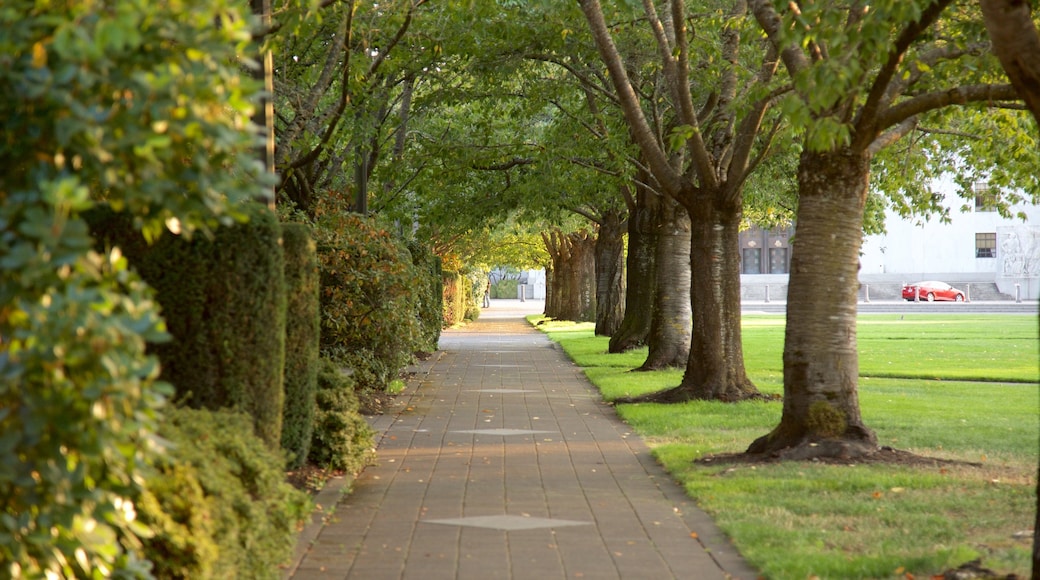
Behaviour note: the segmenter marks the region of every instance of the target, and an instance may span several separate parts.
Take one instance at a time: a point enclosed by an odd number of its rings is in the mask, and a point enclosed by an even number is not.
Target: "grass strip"
[[[1040,340],[1035,316],[937,315],[860,315],[857,331],[861,373],[859,393],[864,422],[876,431],[881,444],[927,456],[975,463],[929,467],[865,464],[843,466],[814,463],[715,466],[692,463],[704,455],[739,452],[778,424],[782,405],[774,402],[721,403],[697,401],[676,405],[618,405],[617,413],[645,438],[657,458],[767,579],[921,578],[936,575],[978,557],[992,571],[1028,577],[1031,557],[1031,530],[1036,508],[1035,492],[1040,432]],[[593,325],[553,321],[529,317],[568,353],[608,400],[676,386],[683,371],[629,372],[644,361],[646,349],[616,355],[606,354],[608,338],[593,336]],[[749,374],[763,392],[782,393],[783,315],[746,315],[743,327],[744,349]]]

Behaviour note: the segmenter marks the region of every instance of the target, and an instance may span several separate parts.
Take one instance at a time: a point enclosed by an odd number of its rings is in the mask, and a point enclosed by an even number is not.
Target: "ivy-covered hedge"
[[[162,362],[162,378],[174,385],[177,401],[192,407],[212,409],[234,408],[252,415],[257,434],[273,448],[281,446],[286,293],[281,228],[273,213],[257,203],[246,206],[249,222],[215,229],[212,239],[198,234],[191,239],[164,233],[153,245],[146,244],[128,216],[105,210],[90,213],[91,231],[103,246],[119,246],[132,266],[155,291],[172,340],[149,346]]]
[[[313,440],[310,449],[310,461],[319,466],[356,473],[371,462],[374,448],[373,431],[359,413],[359,404],[353,381],[331,360],[322,358],[318,370],[317,410],[314,423]]]
[[[416,285],[417,275],[408,251],[385,230],[378,228],[370,219],[337,211],[319,214],[315,229],[321,276],[321,354],[350,369],[358,390],[385,391],[401,369],[411,362],[422,343],[419,320],[419,303]]]
[[[154,564],[153,574],[158,578],[213,579],[232,578],[277,579],[283,575],[279,567],[292,556],[298,526],[310,513],[310,501],[307,495],[288,484],[281,468],[284,459],[254,435],[251,418],[240,412],[184,409],[169,409],[158,432],[173,445],[156,466],[157,472],[146,481],[144,496],[139,501],[141,520],[156,534],[145,542],[145,554]]]
[[[282,231],[285,260],[285,277],[287,292],[284,382],[285,399],[283,411],[282,447],[288,454],[288,469],[297,469],[308,457],[314,421],[320,332],[319,274],[317,254],[310,227],[302,224],[283,224]]]

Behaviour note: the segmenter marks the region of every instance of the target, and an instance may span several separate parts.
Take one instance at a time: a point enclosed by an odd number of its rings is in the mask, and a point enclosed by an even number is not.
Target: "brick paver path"
[[[339,578],[371,580],[394,579],[666,579],[755,578],[754,573],[707,518],[653,460],[643,442],[628,429],[563,353],[521,317],[525,313],[541,311],[542,302],[495,301],[475,324],[442,334],[438,356],[427,365],[428,374],[414,382],[398,400],[395,412],[378,418],[376,426],[382,433],[378,449],[378,465],[367,468],[318,529],[310,546],[301,546],[296,561],[286,575],[297,580]]]

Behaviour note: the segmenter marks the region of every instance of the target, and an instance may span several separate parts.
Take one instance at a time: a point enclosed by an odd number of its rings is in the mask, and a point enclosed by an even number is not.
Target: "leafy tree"
[[[750,453],[776,453],[793,458],[834,455],[848,457],[871,453],[877,446],[875,434],[861,421],[857,394],[858,359],[855,332],[858,262],[871,162],[875,155],[908,135],[927,120],[944,121],[938,113],[950,105],[1004,103],[1016,96],[978,45],[981,18],[974,7],[947,0],[875,2],[868,8],[853,2],[839,9],[831,4],[784,4],[763,0],[751,0],[752,11],[781,57],[795,89],[783,104],[788,120],[804,130],[804,145],[798,168],[797,242],[793,246],[784,355],[784,407],[780,425],[748,447]]]
[[[691,243],[688,259],[692,263],[691,290],[693,321],[691,346],[682,383],[678,387],[647,397],[657,401],[679,401],[695,398],[734,401],[759,395],[744,370],[740,328],[739,261],[737,238],[742,216],[744,182],[768,151],[771,140],[781,125],[767,118],[776,95],[771,91],[777,53],[745,38],[746,3],[731,2],[723,10],[705,6],[707,16],[692,16],[683,0],[668,1],[660,15],[652,2],[643,2],[643,17],[651,28],[659,55],[658,63],[667,82],[659,100],[665,104],[671,123],[665,132],[654,130],[607,24],[598,0],[583,0],[579,2],[622,105],[632,135],[646,159],[650,171],[660,188],[679,203],[690,217]],[[696,17],[710,34],[690,35],[687,22]]]
[[[303,18],[310,7],[299,8],[294,1],[288,1],[279,26],[271,33],[277,49],[276,76],[277,141],[276,164],[283,177],[278,196],[307,212],[324,191],[350,192],[353,210],[368,214],[370,197],[389,194],[385,191],[372,191],[368,184],[384,163],[392,163],[400,153],[411,109],[411,96],[418,78],[435,60],[439,47],[440,19],[449,7],[430,7],[425,0],[393,0],[389,2],[369,3],[352,1],[322,3],[311,18]],[[383,178],[384,185],[391,186],[393,181]]]
[[[0,316],[0,554],[4,576],[148,576],[147,564],[139,560],[141,528],[131,499],[140,492],[141,472],[157,452],[153,433],[169,387],[155,382],[157,363],[145,354],[145,340],[160,340],[164,329],[149,291],[128,269],[118,250],[96,254],[81,214],[101,200],[135,215],[140,228],[152,238],[165,227],[187,233],[241,216],[237,204],[256,195],[264,180],[261,165],[254,160],[256,140],[249,121],[257,88],[237,64],[251,42],[247,21],[234,2],[183,0],[154,3],[137,0],[97,0],[58,4],[10,0],[0,8],[0,161],[5,169],[0,178]]]

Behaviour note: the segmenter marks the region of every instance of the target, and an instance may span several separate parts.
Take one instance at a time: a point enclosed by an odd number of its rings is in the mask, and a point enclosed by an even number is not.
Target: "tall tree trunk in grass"
[[[689,354],[691,331],[693,319],[691,310],[690,221],[686,212],[674,200],[663,198],[659,200],[655,258],[656,283],[651,316],[650,331],[647,338],[648,356],[638,370],[645,371],[686,365]]]
[[[602,214],[595,242],[595,286],[596,297],[595,334],[599,336],[612,336],[620,326],[624,316],[626,285],[623,236],[625,224],[622,215],[617,211],[609,211]]]
[[[947,50],[945,35],[964,23],[962,5],[949,20],[941,18],[953,0],[921,0],[913,12],[867,13],[856,7],[845,14],[817,11],[808,16],[795,4],[780,9],[770,0],[749,0],[753,14],[779,54],[796,87],[851,79],[840,63],[855,63],[856,81],[837,92],[805,90],[798,95],[804,112],[805,143],[798,170],[799,201],[789,283],[784,358],[784,409],[779,426],[754,442],[746,451],[796,459],[819,457],[854,458],[877,450],[876,435],[863,424],[858,403],[858,362],[856,324],[859,256],[871,158],[913,131],[924,114],[953,105],[977,103],[993,106],[1016,97],[1010,85],[956,85],[957,76],[929,75],[948,56],[964,69],[971,53]],[[830,37],[852,25],[858,28],[856,35]],[[824,50],[817,43],[820,38],[834,38]],[[984,67],[986,63],[972,60],[973,66]],[[870,44],[862,40],[876,34]],[[906,58],[912,52],[921,58]]]
[[[694,267],[692,281],[693,294],[700,303],[693,311],[694,317],[689,362],[682,382],[679,387],[680,400],[687,398],[727,401],[738,401],[758,395],[758,391],[748,377],[745,369],[741,333],[731,331],[741,327],[740,288],[739,229],[742,215],[740,204],[715,209],[709,199],[697,206],[710,214],[694,220],[691,253],[692,264],[705,264],[702,268]]]
[[[791,273],[788,293],[784,356],[784,407],[780,423],[771,433],[756,440],[748,449],[748,453],[779,453],[788,458],[807,458],[815,455],[853,457],[871,452],[877,448],[876,435],[862,423],[857,394],[858,368],[856,328],[859,252],[862,241],[862,222],[868,184],[869,158],[866,154],[841,149],[822,153],[806,152],[802,154],[798,172],[799,196],[795,241],[792,245]]]
[[[656,266],[655,255],[658,235],[655,206],[659,198],[645,187],[638,187],[634,204],[629,213],[628,226],[628,251],[626,259],[626,272],[628,281],[626,285],[624,317],[619,327],[611,336],[608,347],[609,353],[620,353],[646,344],[650,328],[654,295],[656,291]]]
[[[552,260],[552,304],[547,304],[546,313],[550,317],[564,320],[583,321],[595,321],[595,268],[594,251],[595,241],[587,231],[574,232],[567,234],[558,231],[554,231],[542,236]]]

